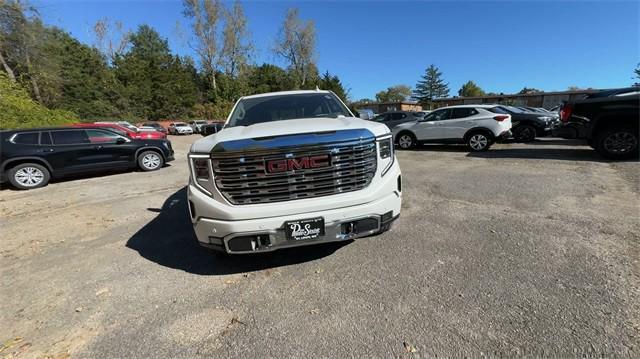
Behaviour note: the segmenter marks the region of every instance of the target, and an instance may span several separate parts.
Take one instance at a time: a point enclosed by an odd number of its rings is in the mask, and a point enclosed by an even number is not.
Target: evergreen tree
[[[324,90],[328,90],[334,92],[342,101],[347,102],[348,98],[347,91],[343,86],[340,80],[337,75],[331,75],[327,70],[319,80],[317,85],[320,89]]]
[[[431,107],[431,101],[437,98],[441,98],[449,96],[448,82],[446,84],[442,78],[442,74],[436,66],[432,64],[425,71],[425,73],[418,82],[413,93],[413,98],[420,102],[422,104]]]
[[[116,55],[114,62],[116,77],[122,83],[124,96],[128,100],[131,113],[136,117],[146,119],[176,118],[186,115],[198,98],[198,90],[194,76],[195,71],[191,62],[185,61],[171,54],[166,39],[162,39],[156,31],[147,25],[141,25],[136,32],[131,35],[131,49],[123,55]]]

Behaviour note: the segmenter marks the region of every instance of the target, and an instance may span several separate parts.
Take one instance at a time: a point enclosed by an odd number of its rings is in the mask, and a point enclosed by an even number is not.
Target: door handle
[[[94,147],[94,148],[99,150],[103,148],[103,146],[102,145],[98,145]]]
[[[49,152],[53,152],[54,150],[55,149],[48,148],[47,149],[43,149],[39,151],[42,152],[46,152],[44,153]]]

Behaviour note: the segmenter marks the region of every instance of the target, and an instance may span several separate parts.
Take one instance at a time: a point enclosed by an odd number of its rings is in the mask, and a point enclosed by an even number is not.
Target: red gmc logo
[[[265,168],[267,173],[278,173],[292,171],[296,170],[318,168],[327,167],[331,165],[330,155],[326,154],[322,154],[324,155],[308,156],[285,159],[281,159],[265,161]]]

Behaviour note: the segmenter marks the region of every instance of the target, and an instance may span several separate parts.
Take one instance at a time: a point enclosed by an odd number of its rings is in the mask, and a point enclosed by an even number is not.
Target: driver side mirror
[[[200,129],[201,135],[206,137],[217,132],[216,129],[215,125],[203,125]]]

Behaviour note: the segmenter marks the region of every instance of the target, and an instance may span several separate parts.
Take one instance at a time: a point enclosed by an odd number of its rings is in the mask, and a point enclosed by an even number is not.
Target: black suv
[[[144,171],[152,171],[161,168],[165,163],[174,159],[171,144],[168,140],[146,139],[135,140],[120,135],[107,129],[97,127],[95,128],[50,128],[0,131],[0,182],[8,181],[18,189],[29,189],[46,186],[51,177],[61,177],[67,175],[118,169],[125,169],[138,167]]]
[[[599,91],[588,95],[583,99],[567,102],[561,108],[560,115],[563,126],[554,131],[555,135],[566,138],[586,139],[587,143],[605,158],[617,160],[632,159],[637,159],[639,155],[640,133],[640,87],[616,89]]]
[[[512,127],[511,131],[514,139],[518,142],[530,142],[534,141],[536,137],[543,137],[551,134],[552,129],[556,121],[552,113],[547,114],[525,111],[519,108],[503,105],[496,105],[498,106],[488,110],[495,113],[506,114],[511,115],[512,123]]]

